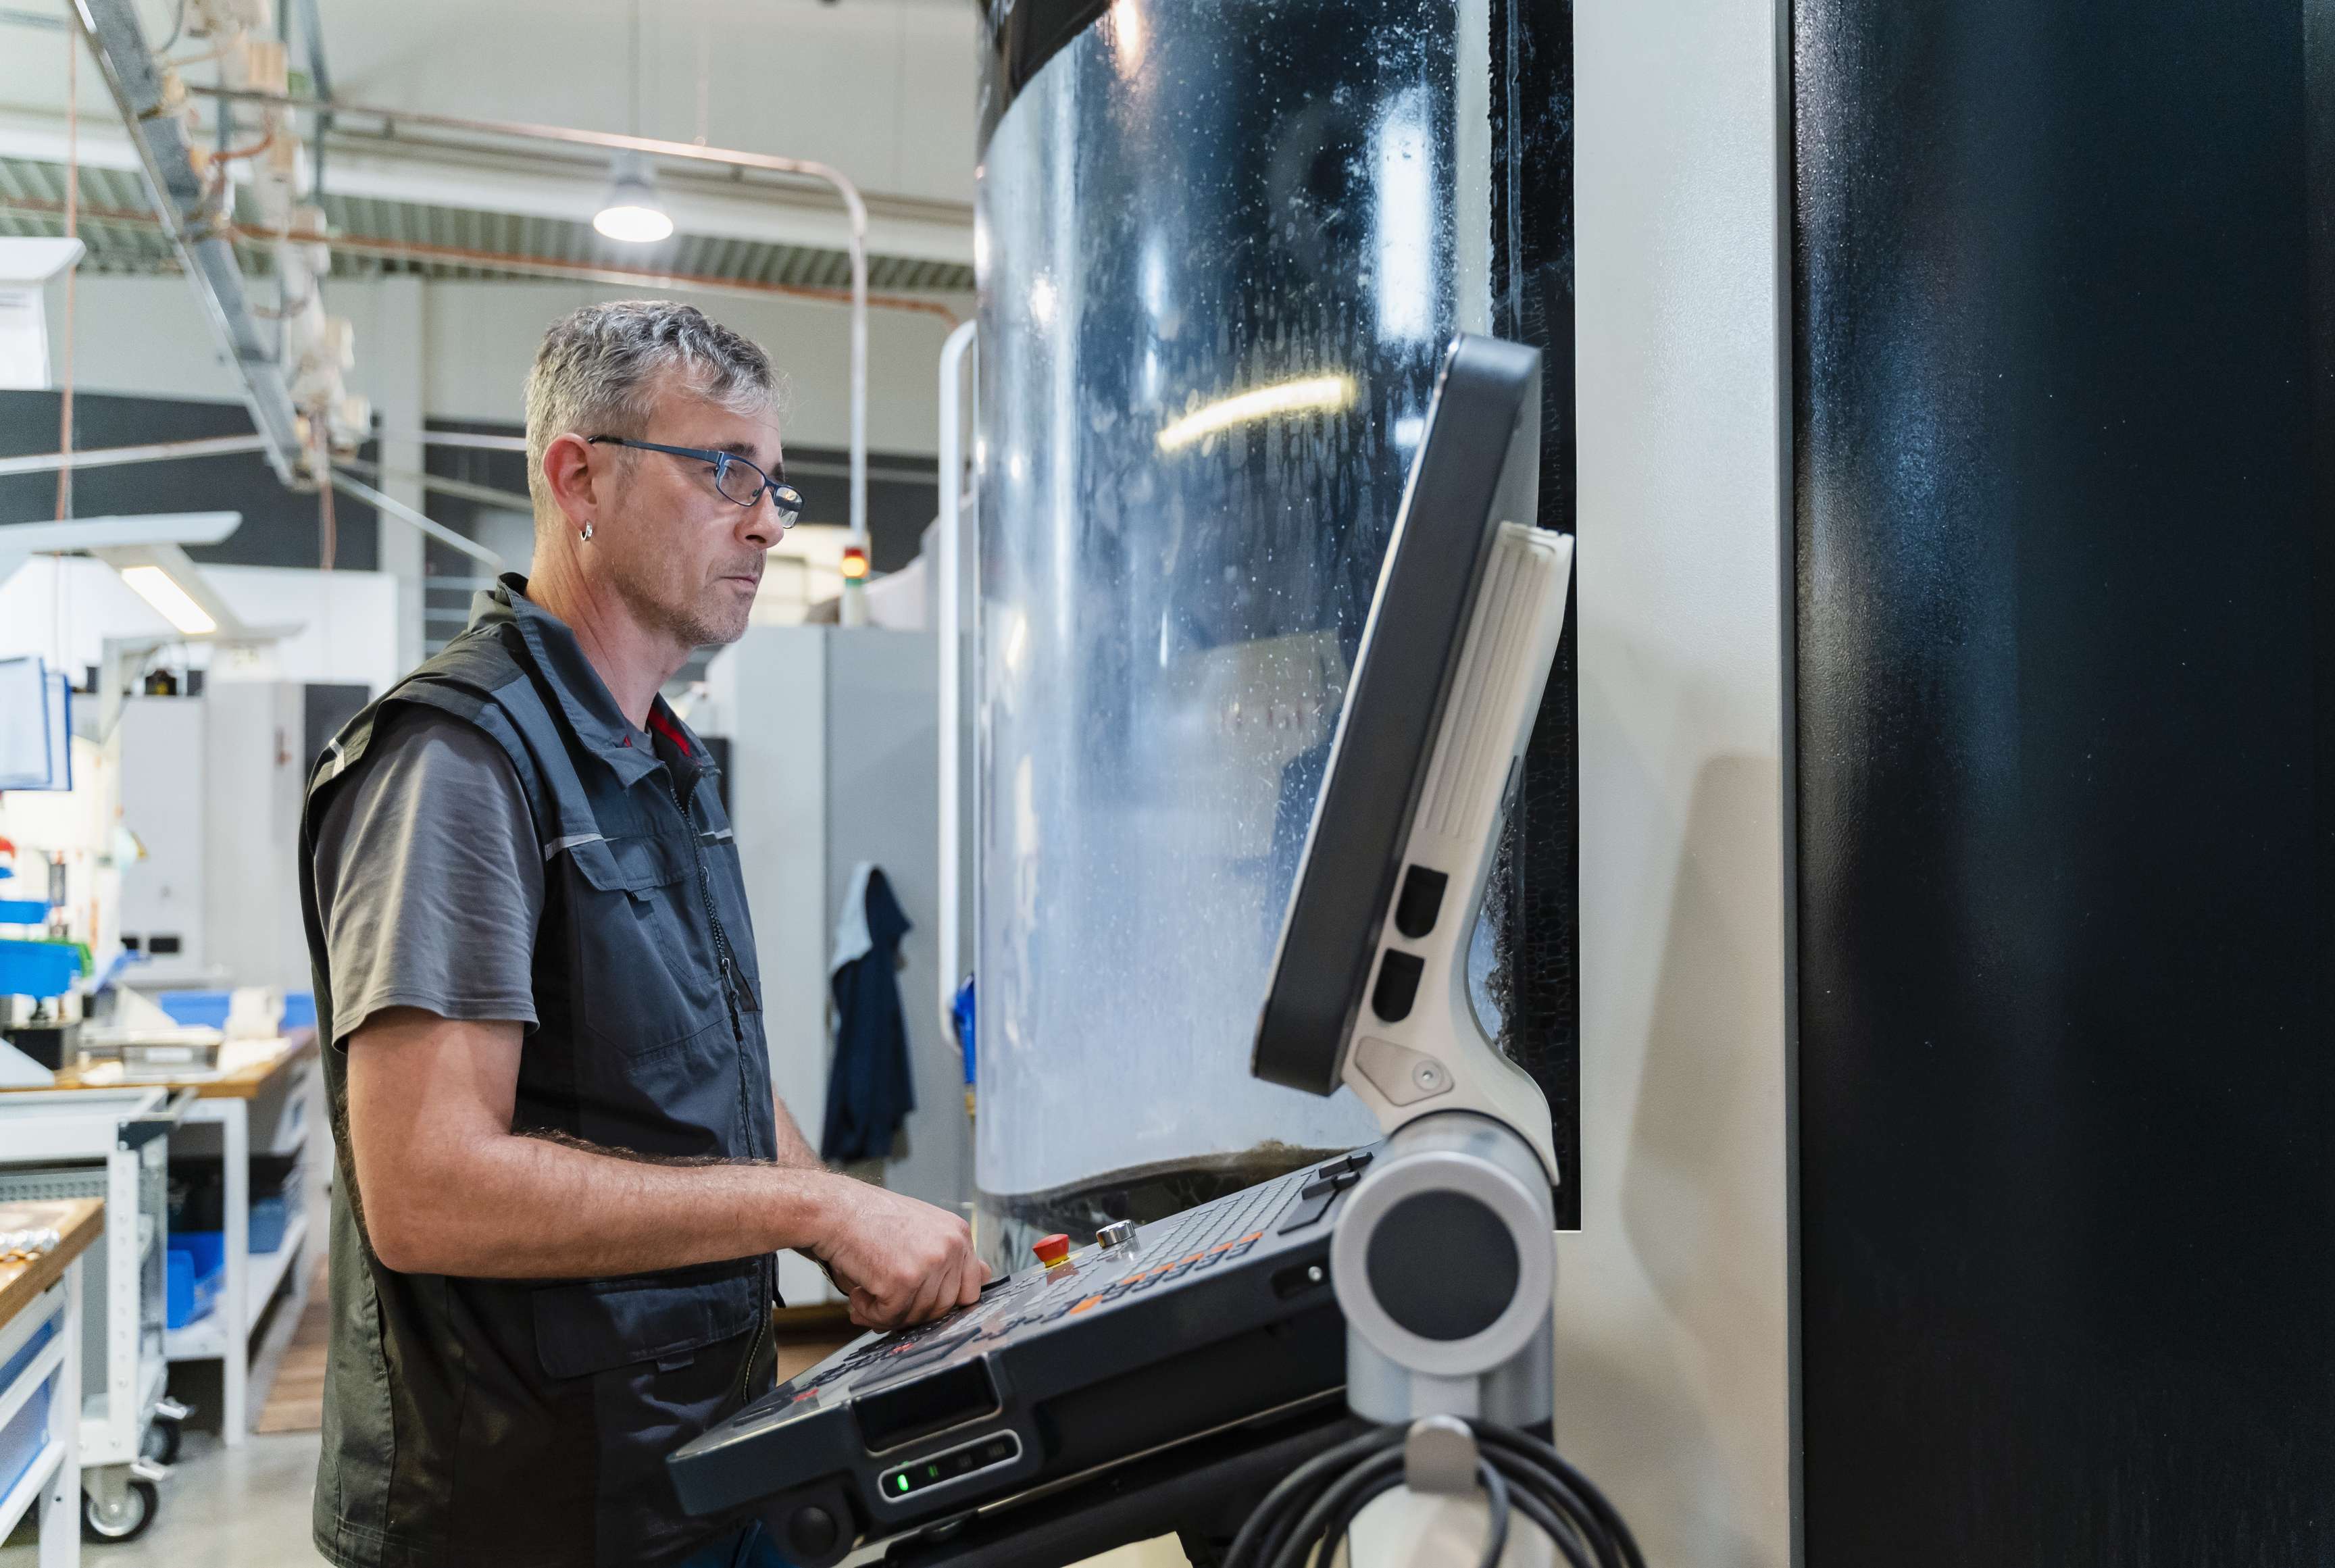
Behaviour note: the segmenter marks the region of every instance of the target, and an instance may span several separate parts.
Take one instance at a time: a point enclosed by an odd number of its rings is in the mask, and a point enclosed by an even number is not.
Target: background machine
[[[1528,1519],[1574,1563],[1635,1564],[1636,1549],[1613,1509],[1549,1447],[1555,1164],[1547,1108],[1532,1079],[1493,1048],[1468,997],[1465,953],[1565,613],[1571,540],[1530,526],[1538,431],[1538,353],[1512,344],[1462,337],[1447,356],[1334,738],[1256,1033],[1256,1075],[1321,1095],[1347,1084],[1375,1114],[1387,1138],[1148,1224],[1112,1223],[1076,1252],[1061,1235],[1039,1244],[1039,1266],[995,1281],[976,1304],[916,1331],[863,1338],[674,1455],[671,1469],[684,1507],[706,1515],[761,1505],[786,1551],[807,1564],[833,1563],[864,1540],[893,1538],[886,1561],[902,1563],[1064,1563],[1115,1544],[1177,1530],[1198,1561],[1281,1565],[1361,1523],[1356,1549],[1393,1561],[1500,1561],[1513,1518]],[[1457,1499],[1456,1510],[1363,1510],[1404,1486]]]

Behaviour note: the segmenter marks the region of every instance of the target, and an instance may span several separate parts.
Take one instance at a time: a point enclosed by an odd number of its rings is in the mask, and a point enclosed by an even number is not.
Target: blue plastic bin
[[[167,1262],[165,1316],[166,1328],[180,1329],[208,1314],[215,1305],[224,1281],[224,1232],[187,1232],[171,1234]]]
[[[0,1496],[7,1494],[33,1466],[46,1447],[48,1417],[54,1376],[37,1387],[24,1404],[0,1430]],[[52,1317],[0,1369],[0,1389],[7,1389],[56,1334],[56,1322]]]
[[[0,898],[0,924],[41,925],[47,922],[51,906],[44,900]]]
[[[80,972],[79,949],[64,944],[0,939],[0,994],[46,997],[61,995],[70,991]]]
[[[282,1246],[290,1212],[286,1197],[279,1195],[255,1200],[250,1205],[247,1222],[247,1249],[254,1253],[273,1253]]]
[[[314,992],[309,991],[289,991],[285,993],[285,1006],[280,1026],[281,1031],[287,1034],[297,1029],[314,1027],[317,1021]]]

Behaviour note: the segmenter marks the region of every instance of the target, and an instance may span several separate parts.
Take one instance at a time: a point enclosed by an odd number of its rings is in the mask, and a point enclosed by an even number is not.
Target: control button
[[[1122,1219],[1109,1223],[1098,1230],[1096,1238],[1099,1245],[1106,1253],[1132,1245],[1136,1238],[1137,1227],[1133,1222]]]
[[[787,1524],[786,1536],[793,1554],[806,1558],[820,1557],[832,1551],[839,1541],[839,1530],[836,1520],[826,1509],[812,1505],[797,1510]]]
[[[1348,1167],[1359,1173],[1373,1161],[1374,1156],[1372,1151],[1366,1149],[1351,1151],[1345,1157]]]
[[[1307,1227],[1318,1222],[1325,1215],[1337,1195],[1333,1188],[1318,1192],[1301,1200],[1280,1227],[1280,1234],[1287,1234]]]
[[[1447,875],[1415,865],[1408,868],[1396,905],[1394,924],[1402,936],[1414,941],[1424,938],[1433,930],[1448,883]]]
[[[1032,1251],[1037,1259],[1050,1270],[1059,1266],[1067,1261],[1071,1248],[1070,1239],[1066,1234],[1056,1233],[1041,1238],[1033,1244]]]
[[[1340,1190],[1359,1181],[1359,1174],[1344,1166],[1336,1166],[1324,1170],[1301,1189],[1301,1197],[1311,1198]]]
[[[1424,961],[1416,955],[1390,948],[1381,958],[1379,978],[1372,993],[1371,1007],[1378,1019],[1391,1023],[1406,1018],[1411,1011],[1423,973]]]

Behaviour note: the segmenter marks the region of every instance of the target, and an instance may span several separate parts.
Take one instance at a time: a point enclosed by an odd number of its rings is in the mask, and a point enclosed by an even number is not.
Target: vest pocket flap
[[[690,851],[685,842],[664,836],[634,836],[586,841],[574,846],[570,852],[574,864],[586,881],[600,891],[625,891],[640,894],[679,882],[691,872]]]
[[[546,1374],[557,1378],[580,1377],[632,1364],[680,1359],[752,1330],[759,1307],[756,1274],[751,1271],[724,1277],[675,1280],[672,1275],[597,1281],[538,1289],[532,1292],[532,1311],[538,1358]]]

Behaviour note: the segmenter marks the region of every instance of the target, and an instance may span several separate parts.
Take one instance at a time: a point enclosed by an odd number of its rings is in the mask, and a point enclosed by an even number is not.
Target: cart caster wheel
[[[141,1444],[141,1457],[167,1467],[177,1463],[181,1447],[182,1426],[180,1422],[158,1416],[150,1422]]]
[[[108,1510],[94,1495],[84,1494],[82,1514],[83,1537],[89,1542],[117,1544],[140,1536],[151,1524],[159,1505],[159,1494],[154,1483],[135,1478],[125,1485],[118,1505]]]

